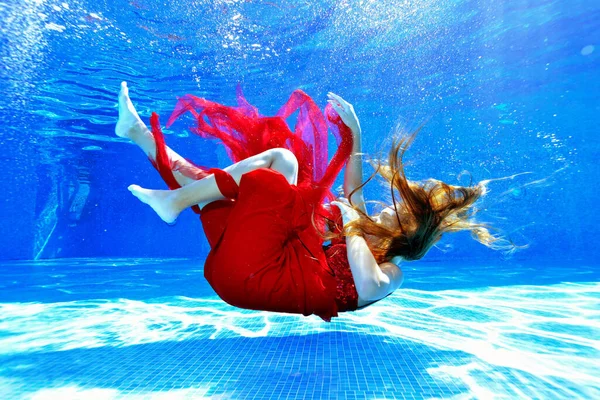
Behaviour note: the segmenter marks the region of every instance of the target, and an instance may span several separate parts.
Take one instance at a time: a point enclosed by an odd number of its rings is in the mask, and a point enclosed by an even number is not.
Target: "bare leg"
[[[140,147],[148,157],[155,161],[156,157],[156,145],[153,137],[150,131],[140,118],[130,99],[126,82],[122,82],[120,92],[118,97],[119,105],[119,118],[116,125],[115,131],[117,136],[130,139]],[[194,179],[185,176],[176,170],[181,166],[190,166],[190,163],[174,151],[167,147],[167,153],[173,169],[173,173],[175,178],[180,185],[184,186],[195,181]]]
[[[183,210],[196,204],[202,207],[211,202],[224,199],[218,188],[214,175],[210,175],[205,178],[191,183],[179,189],[170,191],[166,190],[151,190],[142,188],[136,185],[129,186],[129,190],[141,201],[151,206],[161,219],[168,223],[173,223]],[[276,148],[267,151],[234,164],[225,169],[239,185],[242,174],[261,168],[271,168],[283,174],[290,184],[297,184],[298,172],[298,163],[293,153],[286,149]]]

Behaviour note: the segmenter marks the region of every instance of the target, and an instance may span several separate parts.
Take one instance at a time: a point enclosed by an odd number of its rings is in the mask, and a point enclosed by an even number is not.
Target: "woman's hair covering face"
[[[381,160],[375,162],[375,173],[354,191],[359,190],[378,174],[389,183],[392,199],[392,207],[395,211],[398,224],[394,226],[385,225],[375,220],[355,206],[361,217],[344,227],[344,235],[371,235],[370,248],[378,262],[390,261],[393,257],[400,256],[406,260],[416,260],[422,258],[444,233],[468,230],[477,241],[491,248],[512,252],[516,251],[516,246],[500,236],[491,234],[488,226],[474,221],[473,218],[477,211],[473,204],[486,193],[486,181],[470,186],[454,186],[435,179],[430,179],[420,182],[409,181],[405,175],[403,159],[406,152],[413,142],[420,128],[409,136],[394,140],[385,166]]]

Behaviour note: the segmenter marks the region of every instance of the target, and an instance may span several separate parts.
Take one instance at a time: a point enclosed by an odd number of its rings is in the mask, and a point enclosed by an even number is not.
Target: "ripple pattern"
[[[600,283],[566,283],[550,286],[515,286],[431,292],[411,289],[402,290],[385,301],[359,312],[345,314],[330,325],[317,318],[243,310],[230,307],[217,298],[170,297],[139,301],[125,299],[107,300],[91,300],[55,303],[5,303],[0,305],[1,321],[0,353],[4,356],[28,353],[62,351],[85,348],[134,346],[148,343],[245,338],[284,338],[336,332],[352,333],[361,336],[378,337],[391,348],[409,343],[460,355],[433,361],[426,371],[435,381],[460,383],[468,388],[468,394],[474,398],[503,397],[521,397],[544,398],[551,394],[571,398],[592,398],[600,394],[598,359],[600,355],[600,314],[597,300],[600,293]]]

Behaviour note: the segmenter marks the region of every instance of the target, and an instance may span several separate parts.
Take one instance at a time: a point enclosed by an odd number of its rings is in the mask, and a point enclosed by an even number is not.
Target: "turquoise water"
[[[600,6],[592,1],[446,1],[410,0],[305,2],[218,0],[183,2],[154,0],[0,1],[0,133],[3,198],[0,216],[0,394],[8,399],[321,398],[588,399],[600,397],[600,341],[597,227],[598,154],[597,121],[600,110]],[[409,179],[439,178],[452,184],[507,177],[492,183],[477,218],[499,228],[522,249],[509,257],[481,246],[464,234],[448,235],[420,261],[405,264],[405,287],[375,305],[327,323],[317,318],[233,309],[218,298],[203,278],[203,263],[209,249],[196,216],[185,212],[173,228],[165,225],[126,191],[128,184],[165,188],[139,149],[114,135],[117,91],[122,80],[128,81],[134,103],[145,120],[155,110],[165,120],[180,95],[190,93],[233,106],[237,84],[265,116],[276,112],[294,89],[301,88],[323,106],[330,90],[354,104],[363,129],[364,151],[373,156],[385,153],[394,129],[408,130],[426,124],[407,156]],[[185,120],[165,131],[169,145],[199,164],[222,167],[229,161],[220,145],[193,137]],[[386,200],[387,190],[376,182],[365,189],[368,200]]]
[[[202,277],[202,260],[154,259],[79,259],[42,262],[15,262],[2,265],[0,272],[2,279],[0,357],[2,361],[0,390],[17,398],[280,398],[596,398],[599,393],[597,367],[598,343],[597,305],[600,294],[597,269],[589,266],[580,268],[575,276],[570,268],[543,264],[524,266],[518,271],[501,264],[426,263],[406,269],[407,285],[382,302],[355,313],[348,313],[328,324],[319,318],[241,310],[222,303]]]

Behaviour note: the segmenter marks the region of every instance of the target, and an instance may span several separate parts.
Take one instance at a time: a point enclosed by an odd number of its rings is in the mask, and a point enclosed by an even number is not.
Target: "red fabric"
[[[332,108],[328,105],[324,115],[309,96],[296,90],[275,117],[264,117],[246,101],[238,88],[238,107],[228,107],[190,95],[180,98],[167,126],[188,111],[195,117],[196,126],[190,129],[201,137],[220,139],[234,163],[272,148],[282,147],[291,150],[297,157],[299,164],[298,185],[290,185],[281,173],[268,169],[259,169],[243,175],[238,188],[234,180],[224,171],[200,167],[176,168],[184,175],[198,180],[214,172],[219,189],[227,199],[208,204],[201,212],[201,218],[211,249],[205,264],[205,277],[220,297],[225,301],[237,307],[260,310],[318,315],[327,321],[338,313],[336,272],[328,263],[322,246],[324,241],[315,226],[322,231],[325,218],[333,218],[323,207],[324,200],[333,198],[331,186],[350,155],[352,147],[352,134]],[[170,177],[174,168],[169,162],[157,118],[152,117],[151,122],[157,145],[157,159],[155,165],[171,189],[175,188]],[[338,141],[338,149],[329,163],[327,152],[328,126]],[[285,119],[298,110],[298,115],[294,133],[290,130]]]
[[[151,127],[151,132],[155,140],[156,146],[156,160],[149,158],[150,161],[157,170],[164,181],[171,190],[177,189],[181,187],[176,180],[172,171],[178,171],[188,177],[199,180],[210,174],[210,170],[197,166],[188,159],[189,164],[183,164],[177,160],[171,160],[168,155],[163,133],[160,127],[159,116],[153,112],[150,119]],[[192,207],[194,212],[200,213],[200,208],[196,205]]]
[[[334,272],[336,279],[336,293],[335,300],[338,307],[338,312],[351,311],[358,309],[358,295],[353,277],[347,256],[347,248],[344,238],[332,240],[331,245],[326,248],[325,252],[327,261],[329,266]],[[332,207],[333,225],[332,231],[336,233],[340,233],[343,227],[343,223],[341,213],[337,207]]]
[[[156,160],[149,158],[171,191],[180,187],[172,173],[172,166],[167,153],[164,136],[160,127],[158,114],[153,112],[150,121],[153,135],[156,145]]]

